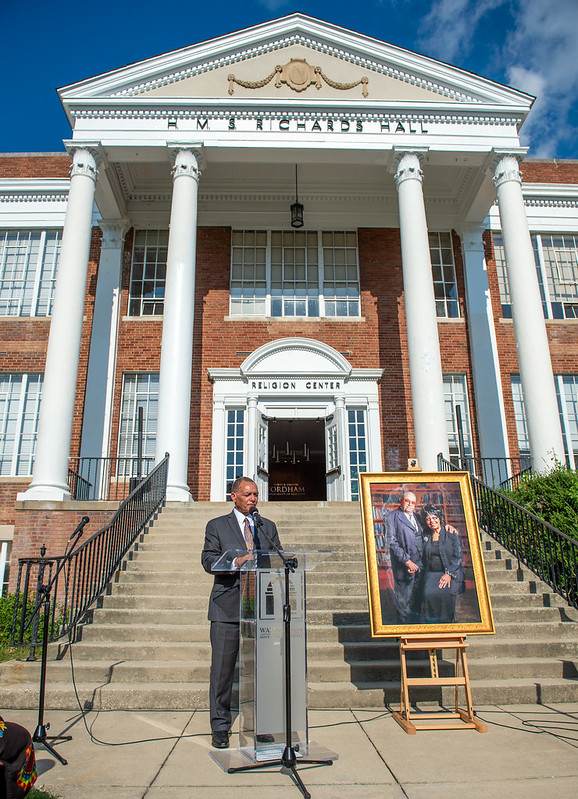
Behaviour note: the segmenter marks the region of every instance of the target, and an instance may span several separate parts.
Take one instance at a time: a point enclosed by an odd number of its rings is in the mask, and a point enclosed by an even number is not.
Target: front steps
[[[212,578],[199,566],[205,521],[231,509],[228,503],[197,503],[184,507],[176,503],[168,505],[136,547],[110,592],[93,612],[93,623],[82,626],[81,639],[72,648],[80,706],[107,709],[174,709],[207,707],[210,652],[206,611]],[[263,514],[276,521],[286,549],[332,549],[332,557],[308,575],[308,658],[309,708],[378,708],[399,702],[399,655],[397,641],[388,639],[372,640],[370,635],[360,509],[355,503],[271,503],[261,506]],[[508,553],[484,535],[484,553],[497,632],[496,636],[470,636],[468,654],[473,696],[475,704],[506,704],[578,701],[578,614],[527,570],[520,572]],[[34,708],[38,700],[38,664],[12,662],[0,665],[3,708]],[[68,651],[62,660],[49,662],[46,696],[46,707],[74,709],[78,706],[71,683]],[[425,660],[414,661],[412,674],[427,673]],[[443,699],[450,702],[454,689],[444,690]],[[451,665],[441,662],[442,671]]]

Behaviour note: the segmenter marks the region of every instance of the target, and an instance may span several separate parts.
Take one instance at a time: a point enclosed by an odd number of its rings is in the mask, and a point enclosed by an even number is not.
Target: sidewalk
[[[299,774],[314,799],[476,799],[500,797],[511,799],[575,799],[578,794],[578,704],[564,705],[489,706],[477,708],[477,713],[489,726],[484,735],[473,730],[453,731],[422,731],[412,736],[406,735],[387,712],[359,710],[310,711],[310,739],[340,754],[333,766],[300,766]],[[91,741],[78,711],[46,711],[45,718],[52,734],[70,733],[74,740],[53,744],[70,763],[63,767],[41,745],[37,745],[39,778],[37,785],[67,799],[220,799],[245,797],[256,799],[299,799],[301,794],[289,775],[277,768],[233,775],[226,774],[208,757],[211,750],[207,712],[117,711],[87,713],[85,720],[93,736],[103,741],[124,743],[115,747]],[[37,721],[36,711],[7,711],[4,718],[18,722],[33,732]],[[131,744],[125,742],[152,738],[160,740]]]

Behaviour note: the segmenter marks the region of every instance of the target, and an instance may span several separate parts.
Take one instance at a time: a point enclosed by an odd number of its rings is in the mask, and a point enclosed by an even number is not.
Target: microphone
[[[85,516],[83,516],[80,522],[75,529],[71,535],[69,539],[70,542],[77,534],[81,533],[83,529],[89,521],[89,517]]]
[[[249,515],[251,515],[256,526],[261,527],[263,523],[262,517],[260,515],[256,507],[254,506],[249,509]]]

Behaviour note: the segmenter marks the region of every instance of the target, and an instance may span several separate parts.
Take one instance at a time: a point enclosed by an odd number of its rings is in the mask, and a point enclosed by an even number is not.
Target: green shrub
[[[570,537],[578,540],[578,473],[557,462],[555,467],[547,473],[532,475],[525,477],[516,489],[503,492],[507,496]]]

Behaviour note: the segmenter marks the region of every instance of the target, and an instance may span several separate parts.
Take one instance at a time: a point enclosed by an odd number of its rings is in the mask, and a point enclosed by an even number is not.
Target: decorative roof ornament
[[[228,74],[229,87],[228,91],[229,95],[234,95],[234,84],[249,89],[258,89],[264,87],[275,77],[275,87],[280,88],[282,84],[286,84],[293,90],[299,92],[305,91],[312,83],[319,90],[322,86],[321,79],[332,88],[343,91],[349,90],[361,85],[363,97],[368,97],[368,87],[369,77],[363,76],[359,81],[348,83],[341,83],[333,80],[324,73],[322,67],[309,65],[305,59],[292,59],[284,66],[278,65],[267,77],[257,81],[247,81],[239,79],[233,74]]]

